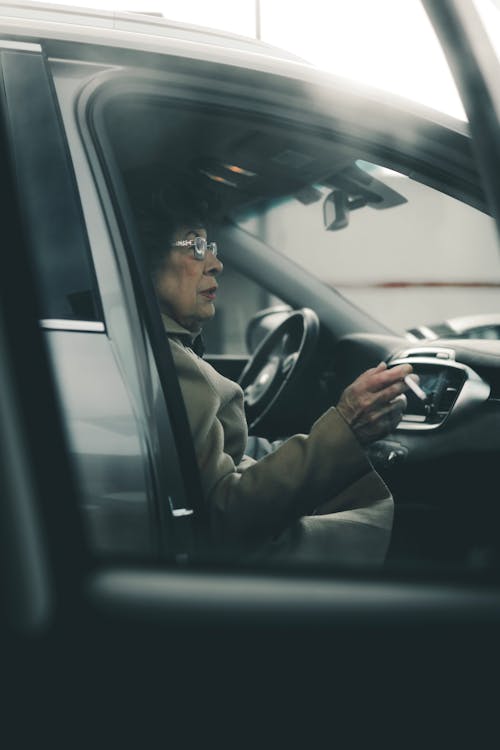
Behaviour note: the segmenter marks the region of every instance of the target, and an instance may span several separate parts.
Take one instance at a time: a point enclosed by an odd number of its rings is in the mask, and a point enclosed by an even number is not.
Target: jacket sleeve
[[[309,435],[294,435],[273,453],[250,465],[241,473],[237,470],[223,474],[215,485],[210,495],[215,535],[228,546],[234,539],[252,547],[278,535],[300,517],[311,515],[327,505],[329,514],[344,509],[346,500],[344,494],[362,478],[374,473],[368,460],[348,427],[338,412],[332,407],[313,426]]]
[[[204,377],[194,358],[174,343],[172,347],[190,424],[203,487],[208,504],[214,540],[225,548],[233,548],[241,552],[254,549],[278,535],[300,517],[313,513],[317,508],[328,501],[328,514],[341,509],[346,503],[346,490],[361,478],[374,473],[371,464],[351,430],[335,408],[331,408],[316,421],[308,435],[294,435],[277,449],[257,462],[247,457],[237,464],[225,449],[225,428],[219,418],[220,397],[210,381]],[[245,420],[242,412],[239,420]]]

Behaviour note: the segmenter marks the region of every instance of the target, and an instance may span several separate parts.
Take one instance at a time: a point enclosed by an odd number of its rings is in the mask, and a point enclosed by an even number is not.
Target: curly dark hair
[[[165,257],[171,246],[175,233],[180,227],[187,226],[209,230],[209,208],[207,202],[202,199],[194,192],[178,182],[175,187],[157,187],[146,192],[146,201],[144,191],[135,207],[139,233],[149,269],[153,273],[160,268]]]

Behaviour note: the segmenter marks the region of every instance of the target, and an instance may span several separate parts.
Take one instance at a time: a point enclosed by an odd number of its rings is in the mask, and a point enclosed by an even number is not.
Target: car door
[[[495,667],[489,646],[495,644],[500,612],[497,577],[428,572],[390,575],[349,572],[203,568],[138,562],[130,558],[108,562],[97,559],[84,541],[82,520],[78,512],[79,486],[71,477],[68,445],[55,392],[59,384],[38,327],[39,308],[31,304],[40,293],[40,283],[33,273],[32,251],[20,240],[27,223],[22,211],[23,195],[13,177],[11,143],[6,137],[7,105],[2,96],[1,154],[6,168],[1,171],[3,226],[22,264],[15,273],[7,272],[7,254],[2,253],[1,317],[3,384],[17,382],[17,393],[7,392],[4,401],[16,406],[17,414],[2,410],[3,437],[18,431],[21,441],[11,458],[2,442],[2,477],[11,477],[11,488],[4,495],[2,528],[14,531],[1,551],[17,557],[33,576],[45,575],[21,588],[14,557],[1,568],[8,585],[2,590],[4,609],[13,615],[16,596],[19,606],[32,604],[40,589],[45,615],[4,625],[3,644],[13,648],[6,673],[11,679],[25,673],[27,685],[16,679],[10,697],[47,709],[51,696],[43,692],[45,672],[49,667],[56,682],[59,713],[72,706],[68,686],[88,689],[86,704],[72,705],[76,716],[104,705],[111,689],[122,688],[111,697],[157,699],[150,705],[160,726],[182,716],[185,735],[190,736],[199,717],[198,706],[209,707],[219,723],[244,699],[243,713],[248,721],[249,705],[262,716],[264,703],[277,695],[307,694],[332,723],[331,690],[324,687],[325,675],[344,691],[344,702],[358,704],[359,691],[376,703],[377,691],[392,662],[400,680],[408,677],[421,659],[421,679],[434,659],[446,667],[482,667],[487,656]],[[20,512],[23,476],[30,478],[33,496],[29,514]],[[28,523],[41,538],[49,566],[31,538],[26,538]],[[38,375],[34,382],[26,370],[26,348]],[[122,714],[114,728],[123,729],[126,722]],[[15,460],[23,461],[21,470],[14,475]],[[48,423],[54,438],[45,440]],[[309,705],[300,707],[310,721]],[[49,445],[51,457],[40,449]],[[51,601],[43,590],[54,592]],[[403,682],[392,683],[399,691]]]
[[[183,539],[191,510],[185,508],[184,486],[175,462],[168,473],[159,455],[175,455],[177,451],[163,398],[157,394],[159,385],[143,317],[138,316],[136,306],[127,302],[127,294],[133,301],[132,282],[128,269],[119,269],[111,255],[99,207],[84,200],[83,210],[54,88],[53,78],[40,45],[6,42],[1,47],[7,124],[25,223],[40,278],[42,306],[40,324],[50,348],[77,471],[81,480],[85,523],[96,552],[103,555],[129,554],[150,557],[174,555],[173,531],[182,515]],[[33,130],[44,135],[33,139]],[[80,168],[77,181],[84,180]]]

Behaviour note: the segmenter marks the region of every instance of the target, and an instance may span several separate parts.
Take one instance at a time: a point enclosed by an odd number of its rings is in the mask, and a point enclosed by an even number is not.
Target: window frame
[[[115,95],[114,82],[117,76],[119,89],[127,79],[127,74],[106,73],[98,82],[93,81],[81,91],[77,105],[77,117],[86,152],[95,178],[95,185],[103,203],[113,214],[107,216],[114,246],[119,253],[124,253],[134,292],[134,301],[147,337],[159,382],[162,401],[165,406],[167,419],[155,403],[159,425],[158,436],[160,444],[155,463],[155,470],[158,474],[160,485],[168,488],[167,497],[159,498],[160,517],[174,547],[177,561],[214,556],[209,544],[209,521],[187,416],[168,339],[165,333],[151,279],[143,258],[132,212],[110,144],[104,120],[104,110]],[[168,463],[163,457],[169,456]]]
[[[46,60],[41,47],[29,49],[15,49],[0,43],[0,51],[5,90],[5,102],[9,143],[16,166],[16,177],[19,192],[24,197],[21,206],[26,234],[33,247],[35,261],[40,277],[44,275],[48,239],[55,244],[58,252],[69,253],[73,263],[72,276],[78,277],[84,272],[89,282],[94,311],[93,315],[75,314],[71,316],[52,312],[46,293],[53,288],[43,283],[41,325],[47,329],[105,332],[105,323],[98,285],[73,167],[52,80],[47,71]],[[31,137],[33,127],[44,132],[44,140]],[[64,227],[60,228],[53,217],[64,215]],[[26,86],[23,95],[19,95],[18,86]],[[44,200],[43,207],[38,206],[41,192]],[[48,162],[51,168],[48,180],[46,169]],[[39,190],[40,184],[46,184],[43,192]],[[68,295],[57,295],[62,299]]]

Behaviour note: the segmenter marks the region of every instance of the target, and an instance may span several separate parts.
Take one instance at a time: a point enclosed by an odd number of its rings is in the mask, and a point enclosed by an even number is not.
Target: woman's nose
[[[217,275],[222,272],[223,268],[223,264],[221,260],[211,252],[209,250],[206,255],[205,262],[205,266],[204,273],[208,275]]]

